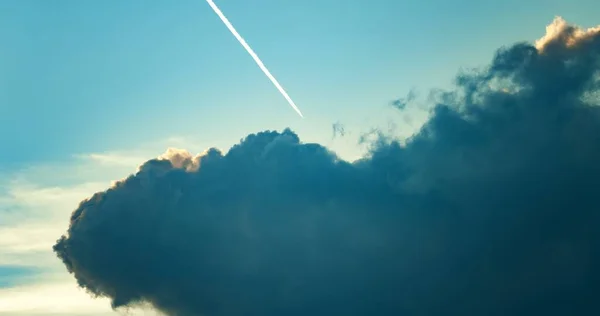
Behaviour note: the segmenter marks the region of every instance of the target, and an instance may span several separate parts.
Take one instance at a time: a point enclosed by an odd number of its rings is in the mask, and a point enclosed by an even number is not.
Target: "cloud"
[[[333,134],[332,139],[334,139],[339,135],[340,137],[344,137],[346,135],[346,131],[344,126],[342,123],[338,122],[332,124],[332,130]]]
[[[53,248],[80,286],[95,295],[109,298],[114,308],[146,301],[169,315],[516,315],[597,315],[596,295],[600,292],[600,200],[597,195],[600,172],[600,99],[592,97],[600,88],[600,32],[569,27],[554,28],[539,47],[524,42],[498,50],[488,68],[458,75],[456,90],[439,92],[432,115],[419,132],[403,143],[385,137],[376,142],[369,155],[353,163],[342,160],[319,144],[303,143],[293,131],[252,133],[225,153],[212,149],[198,156],[175,150],[143,164],[137,173],[81,202],[71,216],[69,229]]]
[[[57,238],[64,230],[73,206],[86,197],[110,185],[113,179],[118,179],[136,170],[141,160],[154,156],[167,146],[187,144],[187,140],[182,137],[156,141],[152,144],[143,144],[127,150],[76,155],[71,160],[31,166],[8,173],[0,173],[0,315],[12,316],[27,315],[116,315],[107,300],[94,300],[76,285],[51,250]],[[145,309],[140,311],[141,315],[151,315],[151,311]]]
[[[38,184],[29,180],[22,179],[8,182],[5,189],[4,202],[0,203],[0,266],[5,265],[36,266],[46,262],[56,266],[53,254],[50,250],[57,236],[63,230],[65,219],[73,205],[93,192],[105,187],[110,181],[87,182],[66,186],[47,186]]]
[[[397,99],[392,101],[390,104],[393,107],[399,110],[404,110],[407,106],[410,103],[415,101],[417,97],[417,92],[413,89],[411,89],[407,95],[406,97]]]
[[[41,284],[33,284],[4,289],[0,288],[0,314],[8,316],[27,316],[36,315],[40,316],[49,315],[86,315],[101,316],[117,315],[111,309],[106,299],[92,300],[82,289],[78,289],[72,282],[52,280],[49,282],[44,282]],[[129,311],[128,315],[158,315],[157,313],[146,308],[135,311]]]
[[[2,203],[7,209],[0,208],[0,314],[8,316],[33,315],[98,315],[109,312],[114,315],[105,301],[94,301],[82,290],[77,288],[68,277],[50,249],[55,242],[57,235],[61,233],[68,215],[70,206],[96,190],[105,186],[109,182],[92,183],[86,182],[71,186],[44,186],[24,179],[35,180],[22,174],[19,181],[9,181],[5,189],[6,194]],[[60,177],[60,173],[54,176]]]
[[[540,39],[535,43],[535,47],[541,51],[545,50],[547,46],[555,45],[558,43],[559,46],[565,45],[570,48],[581,42],[591,40],[599,34],[600,30],[600,26],[585,29],[573,25],[569,25],[562,17],[556,17],[553,22],[546,27],[546,35]]]

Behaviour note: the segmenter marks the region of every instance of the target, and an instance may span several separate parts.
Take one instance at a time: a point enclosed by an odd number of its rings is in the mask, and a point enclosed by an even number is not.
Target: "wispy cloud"
[[[138,315],[153,316],[163,315],[145,306],[136,309],[122,310],[116,312],[111,309],[108,299],[101,298],[93,299],[83,290],[77,287],[73,280],[65,278],[61,280],[55,277],[43,280],[34,284],[29,284],[15,287],[0,289],[0,315],[11,316],[26,316],[34,315],[38,316],[73,315],[86,315],[103,316],[116,315],[119,313],[134,316]]]
[[[51,282],[47,283],[43,282],[42,284],[29,285],[0,289],[0,314],[5,315],[55,315],[59,314],[64,315],[114,315],[114,313],[110,308],[110,304],[103,300],[93,300],[86,297],[87,295],[84,291],[77,288],[73,282]]]
[[[135,149],[73,155],[73,159],[59,163],[34,165],[8,174],[1,174],[0,181],[0,269],[5,266],[4,277],[11,282],[0,282],[0,315],[115,315],[108,300],[94,299],[78,288],[74,279],[68,273],[52,251],[52,246],[67,226],[70,214],[82,200],[94,193],[100,191],[113,181],[123,178],[136,171],[140,163],[163,152],[166,147],[188,146],[195,141],[180,137],[167,139],[139,146]],[[139,315],[159,315],[146,309],[141,311]],[[131,310],[128,314],[137,316],[138,312]]]

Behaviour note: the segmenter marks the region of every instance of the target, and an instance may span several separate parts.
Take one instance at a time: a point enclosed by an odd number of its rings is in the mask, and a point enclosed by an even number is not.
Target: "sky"
[[[110,298],[94,299],[81,290],[51,248],[69,226],[69,217],[80,202],[134,172],[146,161],[160,155],[169,147],[183,148],[195,154],[213,146],[225,151],[251,133],[289,128],[305,142],[318,143],[336,152],[340,157],[350,161],[364,156],[365,148],[357,139],[375,127],[403,138],[413,135],[430,114],[430,108],[415,106],[399,112],[389,105],[392,100],[405,97],[412,89],[423,99],[431,88],[449,88],[459,69],[489,65],[497,49],[522,41],[534,42],[545,34],[545,28],[557,15],[584,28],[600,24],[594,1],[506,1],[495,3],[476,1],[349,1],[319,0],[291,1],[263,0],[216,0],[217,4],[299,106],[305,118],[299,118],[205,2],[183,0],[175,2],[147,0],[113,1],[45,1],[11,0],[0,2],[0,235],[0,315],[113,315]],[[332,124],[340,122],[346,130],[345,137],[333,137]],[[149,309],[139,313],[149,315]]]

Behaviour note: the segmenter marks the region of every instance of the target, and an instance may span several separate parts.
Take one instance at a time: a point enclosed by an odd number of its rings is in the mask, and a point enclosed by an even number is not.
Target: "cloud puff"
[[[147,302],[169,315],[583,315],[598,314],[597,295],[600,291],[600,202],[598,198],[600,171],[600,30],[584,31],[557,20],[538,47],[523,42],[498,50],[487,69],[457,76],[457,90],[438,93],[438,104],[422,129],[403,144],[388,138],[378,141],[369,156],[352,163],[340,159],[321,145],[304,143],[291,131],[250,134],[226,153],[211,149],[198,157],[182,151],[172,151],[141,166],[137,173],[82,202],[72,214],[68,231],[53,248],[80,285],[93,294],[110,298],[114,308]]]

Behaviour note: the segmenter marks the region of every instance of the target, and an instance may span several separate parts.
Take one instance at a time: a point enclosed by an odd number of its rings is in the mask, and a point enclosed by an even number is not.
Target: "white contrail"
[[[288,102],[297,113],[302,117],[303,117],[301,112],[290,97],[276,79],[270,72],[263,63],[257,55],[241,36],[236,30],[226,17],[222,12],[212,0],[206,0],[211,7],[218,16],[240,43],[246,50],[264,73],[271,81]]]

